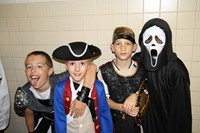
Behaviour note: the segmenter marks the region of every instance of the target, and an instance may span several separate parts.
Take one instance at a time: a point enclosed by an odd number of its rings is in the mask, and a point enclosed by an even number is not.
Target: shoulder
[[[141,62],[141,52],[137,53],[136,53],[132,56],[132,60],[133,60],[139,63]]]
[[[53,74],[50,76],[50,80],[52,84],[56,83],[65,79],[70,75],[66,72],[63,72],[58,74]]]
[[[176,59],[178,60],[169,61],[169,66],[168,64],[169,69],[170,69],[175,72],[184,73],[188,73],[188,71],[184,63],[178,58]]]
[[[178,58],[176,59],[178,60],[169,61],[168,65],[167,70],[173,78],[171,79],[175,79],[173,80],[178,81],[178,79],[184,79],[184,82],[190,82],[189,75],[189,73],[186,67],[182,61]]]
[[[67,79],[63,80],[57,83],[55,89],[55,91],[58,91],[64,89],[64,87],[66,83],[67,80],[65,80]]]
[[[95,85],[98,92],[103,92],[104,90],[104,86],[102,82],[98,80],[95,80],[94,85]]]
[[[65,79],[61,81],[60,81],[55,85],[57,86],[62,86],[66,84],[66,81],[69,79]]]
[[[28,82],[22,86],[23,90],[26,92],[28,92],[31,87],[31,84],[32,83]]]
[[[102,85],[104,84],[100,81],[98,80],[95,80],[95,85],[101,86]]]
[[[106,68],[111,65],[112,65],[112,61],[109,61],[103,64],[98,68],[102,69]]]
[[[104,86],[102,82],[98,80],[97,81],[96,79],[94,84],[98,90],[104,90]]]

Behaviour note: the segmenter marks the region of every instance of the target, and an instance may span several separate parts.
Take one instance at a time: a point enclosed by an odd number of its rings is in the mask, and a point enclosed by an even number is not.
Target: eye
[[[42,65],[38,65],[37,68],[42,68]]]
[[[83,66],[87,64],[84,62],[79,63]]]
[[[118,42],[116,42],[113,44],[119,46],[121,44]]]
[[[146,39],[145,42],[147,44],[151,42],[152,40],[152,36],[148,36],[150,37]]]
[[[127,42],[126,45],[133,45],[129,42]]]
[[[163,44],[163,41],[157,36],[155,36],[155,39],[158,44]]]
[[[68,64],[72,66],[76,63],[73,62],[69,62]]]
[[[31,69],[33,67],[31,65],[27,65],[26,68],[26,70]]]

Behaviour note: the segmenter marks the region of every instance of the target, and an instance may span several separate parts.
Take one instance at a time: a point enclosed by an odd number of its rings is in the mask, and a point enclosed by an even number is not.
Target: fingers
[[[73,118],[77,118],[83,115],[84,111],[85,110],[79,110],[77,109],[74,114],[73,117]]]
[[[127,106],[123,105],[123,112],[133,117],[135,117],[137,115],[139,111],[139,107],[135,107],[134,105],[130,104],[126,105]]]
[[[134,108],[134,105],[130,103],[128,104],[124,104],[123,106],[123,110],[126,112],[128,112]]]
[[[128,114],[133,117],[137,116],[139,112],[139,107],[135,107],[129,111]]]
[[[123,107],[126,112],[130,111],[131,109],[135,107],[136,99],[136,94],[134,93],[132,94],[128,97],[126,99],[124,103],[124,106]]]
[[[85,110],[87,105],[85,103],[81,102],[76,99],[72,102],[70,110],[70,116],[74,116],[72,117],[77,118],[81,116],[82,116]]]

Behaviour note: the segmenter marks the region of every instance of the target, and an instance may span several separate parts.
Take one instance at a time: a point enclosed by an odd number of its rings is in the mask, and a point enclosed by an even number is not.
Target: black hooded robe
[[[133,57],[134,58],[139,57],[141,62],[145,67],[147,71],[147,75],[149,82],[150,105],[149,106],[147,112],[145,116],[143,125],[144,133],[192,133],[192,118],[191,109],[190,86],[190,81],[188,71],[183,63],[176,55],[172,50],[172,41],[171,43],[172,38],[171,31],[168,24],[163,19],[156,18],[147,22],[144,26],[140,34],[139,39],[139,43],[141,47],[141,52]],[[166,44],[163,49],[158,59],[158,63],[156,67],[151,67],[149,59],[150,57],[147,50],[142,41],[143,37],[143,32],[150,27],[154,26],[154,25],[158,26],[165,32],[166,36]]]

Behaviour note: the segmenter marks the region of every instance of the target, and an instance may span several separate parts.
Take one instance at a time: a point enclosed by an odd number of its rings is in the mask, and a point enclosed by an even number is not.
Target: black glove
[[[77,98],[76,99],[82,102],[86,103],[90,110],[92,117],[93,121],[97,120],[96,119],[96,115],[95,110],[94,100],[93,99],[88,97],[90,90],[89,88],[83,86],[81,90],[81,92],[80,90],[77,94]]]
[[[77,98],[76,99],[87,104],[88,100],[88,97],[90,90],[89,88],[83,86],[81,90],[82,91],[78,91],[77,96]]]

